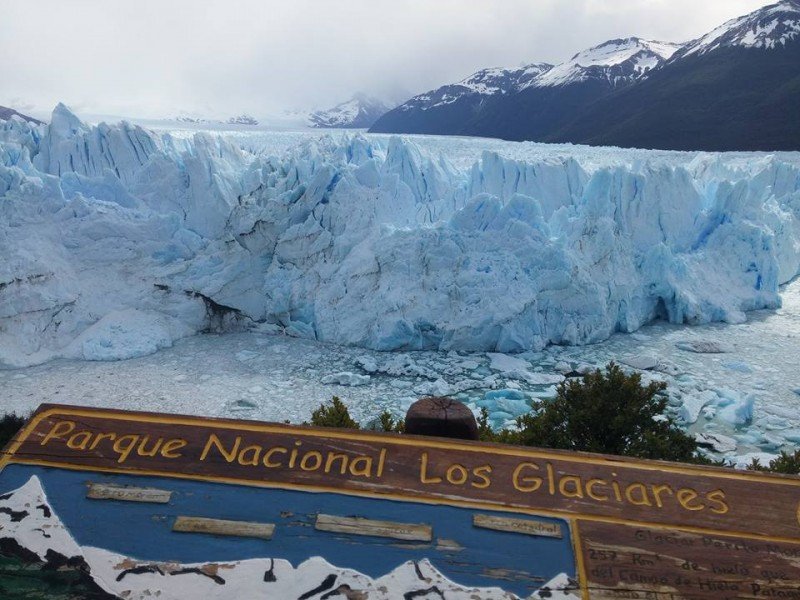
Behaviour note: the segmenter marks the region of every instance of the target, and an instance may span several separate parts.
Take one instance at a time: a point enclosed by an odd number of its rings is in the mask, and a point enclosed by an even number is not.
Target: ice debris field
[[[364,420],[384,406],[401,413],[404,403],[424,393],[455,393],[476,407],[486,406],[499,426],[552,394],[563,375],[612,358],[669,383],[671,408],[718,453],[739,454],[793,446],[800,438],[793,365],[800,301],[775,312],[782,300],[798,296],[792,281],[800,269],[800,153],[679,153],[417,136],[408,138],[351,134],[236,132],[234,137],[182,131],[154,132],[129,124],[89,126],[60,104],[48,125],[35,127],[15,118],[0,125],[0,370],[6,401],[13,409],[56,400],[141,407],[216,415],[241,410],[249,417],[302,420],[319,401],[337,392],[356,404],[355,412]],[[236,332],[221,336],[188,337],[199,332]]]

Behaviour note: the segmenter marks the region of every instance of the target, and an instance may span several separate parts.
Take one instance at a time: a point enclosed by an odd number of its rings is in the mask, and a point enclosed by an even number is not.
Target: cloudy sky
[[[220,117],[245,112],[261,117],[287,109],[330,106],[360,91],[397,100],[464,77],[486,66],[515,66],[528,62],[563,62],[580,50],[613,38],[635,36],[676,42],[696,37],[729,19],[770,3],[764,0],[1,0],[0,7],[0,104],[42,115],[60,100],[82,113],[151,117],[175,116],[179,111]]]

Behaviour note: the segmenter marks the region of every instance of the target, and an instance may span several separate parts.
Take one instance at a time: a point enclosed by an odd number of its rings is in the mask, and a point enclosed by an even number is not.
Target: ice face
[[[276,155],[243,150],[232,141],[198,132],[188,140],[127,124],[88,126],[59,104],[49,126],[37,127],[15,120],[0,124],[0,321],[0,365],[34,364],[56,356],[114,359],[140,355],[193,332],[263,321],[299,337],[385,350],[442,349],[518,352],[558,344],[584,344],[606,339],[615,331],[631,332],[659,316],[676,323],[742,322],[746,311],[779,306],[778,285],[795,277],[800,267],[800,159],[795,155],[682,154],[508,144],[459,166],[407,139],[359,136],[317,137]],[[136,334],[130,322],[147,324],[146,334]],[[445,150],[464,141],[438,142]]]

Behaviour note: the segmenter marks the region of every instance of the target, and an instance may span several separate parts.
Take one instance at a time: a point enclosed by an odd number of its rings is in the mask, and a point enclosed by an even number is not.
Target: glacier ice
[[[600,341],[617,331],[632,332],[659,316],[675,323],[742,322],[748,310],[779,307],[778,286],[796,276],[800,267],[800,159],[795,155],[621,152],[611,149],[540,152],[534,156],[489,150],[469,166],[457,165],[407,139],[355,136],[315,138],[279,154],[245,150],[229,139],[198,133],[188,139],[127,124],[88,126],[60,104],[48,125],[38,126],[13,118],[0,126],[0,367],[33,364],[58,356],[110,359],[138,356],[188,334],[232,324],[267,323],[293,336],[381,350],[451,349],[507,353]],[[124,323],[145,323],[141,334]]]

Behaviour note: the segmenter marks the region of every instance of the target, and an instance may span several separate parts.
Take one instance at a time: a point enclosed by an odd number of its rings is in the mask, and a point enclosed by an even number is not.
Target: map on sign
[[[9,597],[50,598],[68,592],[82,598],[202,598],[395,599],[634,598],[651,599],[800,598],[800,479],[599,456],[427,438],[236,421],[44,405],[6,449],[0,469],[0,590]]]

